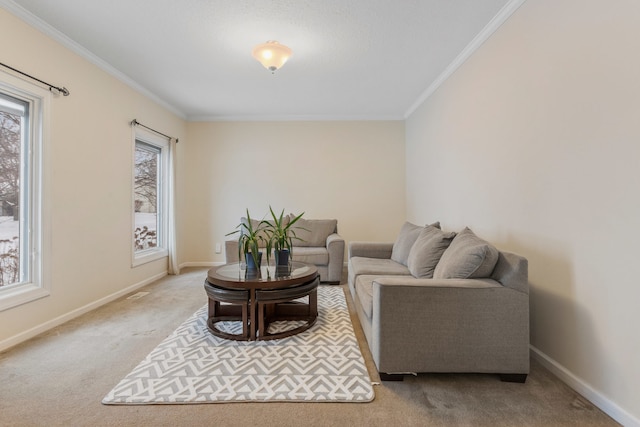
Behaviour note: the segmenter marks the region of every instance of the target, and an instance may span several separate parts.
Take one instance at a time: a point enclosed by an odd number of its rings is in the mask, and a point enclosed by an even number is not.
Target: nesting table
[[[204,283],[204,287],[208,297],[208,313],[207,326],[213,335],[223,338],[235,340],[266,340],[284,338],[301,332],[311,327],[316,321],[318,313],[317,306],[317,288],[320,281],[316,265],[293,261],[287,266],[264,266],[259,270],[250,271],[243,268],[245,264],[237,263],[228,264],[210,269]],[[242,333],[234,334],[220,330],[217,323],[226,321],[242,321]],[[269,325],[274,322],[287,322],[296,321],[296,326],[279,332],[269,333]],[[307,296],[306,300],[298,301]]]

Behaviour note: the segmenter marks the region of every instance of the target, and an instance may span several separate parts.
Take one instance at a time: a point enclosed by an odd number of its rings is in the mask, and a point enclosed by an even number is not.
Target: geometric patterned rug
[[[373,387],[354,333],[342,287],[322,285],[318,287],[318,318],[314,326],[299,334],[278,340],[262,341],[234,341],[215,337],[208,331],[206,323],[207,306],[202,307],[159,345],[103,399],[102,403],[112,405],[221,403],[228,402],[371,402],[374,398]],[[220,326],[235,334],[240,326],[239,322],[226,322]],[[290,327],[292,322],[281,322]],[[285,325],[273,325],[276,329]]]

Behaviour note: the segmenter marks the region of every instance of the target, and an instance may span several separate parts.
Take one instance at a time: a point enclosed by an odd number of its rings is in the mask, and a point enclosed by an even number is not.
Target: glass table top
[[[316,265],[293,261],[288,266],[262,265],[259,271],[255,271],[247,270],[245,263],[238,263],[226,264],[216,268],[209,269],[208,278],[211,283],[222,284],[229,284],[226,282],[232,282],[238,284],[248,282],[282,282],[293,281],[298,282],[307,278],[311,279],[317,275],[317,269]]]

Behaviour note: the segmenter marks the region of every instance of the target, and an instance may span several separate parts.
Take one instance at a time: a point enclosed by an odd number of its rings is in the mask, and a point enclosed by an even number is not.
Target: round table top
[[[234,263],[212,268],[208,271],[207,281],[213,285],[231,288],[255,289],[276,288],[283,288],[302,284],[312,280],[318,275],[316,265],[295,261],[291,261],[290,267],[262,266],[259,273],[252,273],[247,271],[243,263]]]

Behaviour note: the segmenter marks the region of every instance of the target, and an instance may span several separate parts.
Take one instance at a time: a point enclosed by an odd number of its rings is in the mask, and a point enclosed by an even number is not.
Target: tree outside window
[[[135,156],[134,187],[134,207],[135,213],[134,236],[134,249],[136,252],[151,249],[158,247],[158,206],[159,184],[159,159],[161,152],[159,148],[136,139]]]
[[[50,295],[50,282],[45,267],[48,257],[50,244],[49,221],[44,213],[49,205],[46,176],[50,169],[47,144],[49,107],[52,94],[47,90],[14,77],[0,73],[0,312]]]
[[[0,106],[0,286],[10,285],[20,282],[20,200],[21,148],[23,137],[23,116],[9,112],[11,100],[6,96],[2,98],[3,102]]]

